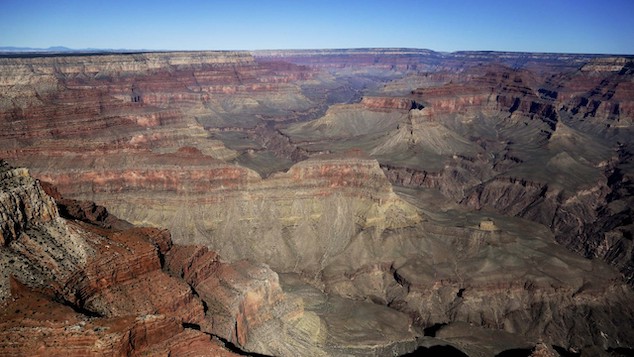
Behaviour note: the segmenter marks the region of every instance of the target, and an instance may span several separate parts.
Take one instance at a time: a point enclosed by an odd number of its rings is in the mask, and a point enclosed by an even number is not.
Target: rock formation
[[[209,336],[182,326],[204,324],[203,305],[186,283],[170,277],[161,270],[160,256],[171,244],[168,232],[149,228],[115,231],[61,218],[52,198],[45,194],[39,183],[29,175],[27,170],[10,168],[3,160],[1,168],[3,243],[0,247],[2,270],[1,290],[2,324],[0,330],[0,355],[136,355],[140,354],[201,353],[205,355],[232,355],[219,344],[212,342]],[[74,203],[66,200],[66,207]]]
[[[111,54],[0,58],[0,157],[30,169],[44,189],[23,169],[2,168],[1,224],[3,324],[0,351],[64,351],[63,334],[80,354],[171,354],[220,351],[224,343],[246,352],[273,355],[396,355],[445,349],[471,356],[491,356],[518,350],[537,355],[560,351],[605,354],[632,351],[634,339],[631,332],[634,270],[632,235],[632,58],[608,56],[479,52],[436,53],[428,50],[362,49],[346,50]],[[56,311],[57,319],[26,318],[44,310]],[[33,335],[44,341],[34,346],[27,337]]]
[[[2,162],[3,202],[13,202],[15,207],[6,204],[2,223],[13,223],[16,228],[12,231],[3,226],[13,237],[1,246],[3,270],[2,321],[0,333],[0,353],[12,355],[50,355],[69,353],[79,355],[193,355],[228,356],[234,354],[221,346],[226,343],[254,353],[285,356],[351,353],[361,355],[382,355],[386,352],[404,354],[416,348],[419,334],[408,316],[383,306],[366,303],[356,304],[341,298],[328,298],[321,292],[290,276],[285,278],[286,286],[283,290],[277,274],[267,266],[246,261],[226,262],[205,247],[173,245],[168,231],[151,228],[104,228],[104,220],[118,227],[129,225],[110,214],[102,207],[60,197],[53,186],[46,185],[48,191],[56,195],[67,213],[67,218],[60,217],[53,201],[25,169],[14,169]],[[93,220],[86,217],[86,206],[97,209],[102,214]],[[340,315],[355,306],[360,312],[342,321]]]

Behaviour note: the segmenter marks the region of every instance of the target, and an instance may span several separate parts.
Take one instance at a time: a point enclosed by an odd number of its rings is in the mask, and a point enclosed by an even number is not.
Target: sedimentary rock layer
[[[83,223],[78,223],[61,218],[52,198],[45,194],[38,182],[28,174],[27,170],[10,168],[3,160],[0,172],[3,201],[2,211],[3,235],[8,238],[0,248],[0,263],[2,267],[2,276],[0,281],[2,326],[0,330],[0,355],[132,355],[160,353],[167,354],[183,351],[205,355],[231,355],[217,343],[213,343],[208,335],[189,329],[184,329],[183,325],[205,325],[203,306],[187,284],[162,272],[159,256],[169,249],[171,242],[168,232],[147,228],[113,231]],[[74,203],[66,200],[65,208]]]
[[[416,349],[419,332],[412,328],[410,317],[385,307],[364,303],[358,308],[369,312],[350,317],[344,322],[329,314],[334,310],[350,309],[354,302],[334,298],[324,309],[311,295],[301,291],[305,285],[297,280],[291,294],[283,291],[277,274],[267,266],[246,261],[224,262],[216,253],[201,246],[174,246],[168,231],[151,228],[126,228],[122,230],[104,227],[104,220],[117,227],[125,224],[102,209],[100,219],[92,220],[85,215],[86,203],[63,198],[56,194],[69,219],[60,218],[54,210],[50,216],[32,215],[27,217],[11,242],[1,247],[3,270],[3,298],[1,304],[0,354],[17,355],[174,355],[228,356],[234,354],[222,347],[216,337],[241,349],[255,353],[284,356],[307,355],[382,355],[386,350],[401,354]],[[1,182],[4,192],[21,207],[42,207],[53,201],[25,170],[11,169],[3,161]],[[23,212],[7,206],[4,217],[16,219]],[[43,255],[19,247],[37,245]],[[40,267],[53,268],[50,274],[35,274]],[[82,249],[83,259],[77,260],[72,249]],[[62,229],[73,230],[71,238]],[[22,195],[25,190],[39,195]],[[56,193],[52,186],[46,185],[49,192]],[[355,326],[350,333],[348,324]]]
[[[279,51],[249,53],[169,53],[12,58],[0,61],[0,156],[30,167],[36,177],[58,185],[58,212],[77,221],[63,221],[37,185],[8,190],[1,200],[8,213],[2,216],[3,256],[17,264],[7,271],[26,287],[107,319],[125,319],[123,331],[136,331],[139,316],[150,316],[174,336],[183,333],[194,341],[212,332],[248,351],[275,355],[404,353],[439,342],[420,331],[431,328],[451,340],[451,346],[474,355],[494,355],[513,348],[529,348],[542,341],[559,348],[592,351],[632,347],[631,324],[631,291],[613,269],[561,249],[554,241],[588,257],[601,258],[617,266],[627,281],[632,279],[631,207],[632,60],[622,57],[474,52],[443,54],[422,50]],[[477,336],[497,336],[488,348],[455,336],[468,329]],[[108,216],[103,204],[120,217],[156,228],[134,228]],[[163,226],[170,229],[176,243],[197,246],[172,248]],[[3,297],[11,296],[11,278],[4,276]],[[13,169],[6,179],[13,182],[27,172]],[[60,195],[98,202],[66,202]],[[166,297],[154,281],[174,292]],[[144,293],[155,298],[122,299]],[[182,346],[177,337],[166,337],[174,346]],[[19,205],[28,198],[41,203]],[[358,324],[351,328],[340,317]],[[476,325],[472,331],[460,323]],[[267,344],[276,335],[284,337]]]

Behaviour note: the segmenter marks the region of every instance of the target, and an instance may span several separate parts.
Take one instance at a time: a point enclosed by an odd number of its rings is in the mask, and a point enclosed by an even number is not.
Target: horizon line
[[[316,48],[281,48],[259,49],[168,49],[143,49],[113,48],[74,48],[58,45],[45,48],[14,46],[0,46],[0,54],[90,54],[113,53],[142,53],[207,52],[249,52],[253,53],[282,51],[295,52],[326,51],[367,51],[371,50],[382,51],[390,50],[397,51],[403,51],[430,52],[440,54],[475,53],[498,53],[521,54],[562,55],[609,56],[630,57],[634,57],[634,53],[630,54],[624,53],[603,53],[581,52],[559,52],[537,51],[501,50],[492,50],[488,49],[476,50],[439,51],[427,48],[407,47],[350,47]]]

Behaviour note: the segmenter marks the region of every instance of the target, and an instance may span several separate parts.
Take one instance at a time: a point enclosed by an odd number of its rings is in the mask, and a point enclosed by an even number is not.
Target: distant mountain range
[[[74,53],[97,52],[114,52],[118,53],[125,52],[149,52],[149,50],[127,49],[110,49],[92,48],[74,49],[63,46],[53,46],[46,48],[20,47],[12,46],[0,46],[0,53],[14,53],[33,52],[42,53],[40,52],[57,53],[68,53],[66,52]]]

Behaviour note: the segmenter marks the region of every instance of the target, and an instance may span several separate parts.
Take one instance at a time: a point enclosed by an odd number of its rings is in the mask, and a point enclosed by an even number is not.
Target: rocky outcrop
[[[79,356],[113,356],[170,355],[227,356],[235,356],[217,341],[213,341],[207,334],[191,329],[184,329],[180,321],[175,318],[162,315],[153,315],[129,316],[117,318],[90,318],[75,311],[69,307],[52,301],[50,297],[30,291],[14,281],[13,286],[14,296],[12,302],[1,311],[2,321],[0,325],[0,351],[3,355],[22,356],[45,356],[56,355]]]
[[[98,226],[61,219],[52,198],[45,194],[39,183],[24,169],[13,169],[3,161],[1,167],[3,235],[8,238],[0,248],[2,325],[0,336],[0,354],[15,355],[137,355],[147,353],[169,354],[178,351],[207,355],[230,354],[206,335],[182,326],[205,326],[203,305],[185,282],[171,277],[161,270],[161,256],[171,248],[170,232],[149,228],[135,228],[118,231],[103,225],[103,220],[97,219]],[[69,209],[68,217],[91,221],[84,210]],[[65,207],[86,207],[86,203],[80,203],[58,197]],[[107,220],[122,226],[114,216]]]
[[[2,207],[1,220],[3,243],[0,247],[2,254],[0,261],[2,272],[0,279],[0,302],[4,303],[10,300],[10,277],[13,276],[30,287],[60,292],[64,280],[85,263],[92,249],[77,233],[73,227],[69,227],[59,216],[54,201],[46,195],[37,181],[29,175],[28,170],[12,168],[5,161],[0,161],[1,193]]]
[[[85,222],[95,226],[118,231],[124,230],[134,227],[130,223],[115,216],[109,213],[106,207],[98,205],[91,201],[81,201],[64,198],[59,192],[57,187],[46,181],[39,181],[41,187],[47,195],[54,199],[57,208],[60,216],[65,219],[74,220]],[[161,248],[161,253],[168,249]]]
[[[5,246],[19,237],[20,233],[26,229],[28,224],[46,223],[54,220],[58,217],[57,209],[53,200],[45,194],[41,188],[34,179],[30,177],[28,170],[23,168],[10,168],[6,162],[0,160],[0,183],[2,186],[2,193],[0,197],[0,205],[2,214],[0,224],[0,245]]]
[[[418,334],[412,326],[408,316],[383,306],[347,300],[334,296],[329,296],[303,282],[296,275],[286,275],[281,278],[266,265],[242,261],[231,263],[224,262],[213,252],[204,247],[196,246],[176,246],[166,255],[166,264],[173,275],[181,276],[193,286],[207,307],[207,316],[212,322],[212,332],[247,351],[269,355],[284,356],[307,355],[325,356],[332,355],[348,355],[379,356],[389,353],[402,354],[416,349]]]
[[[166,263],[172,274],[183,277],[194,289],[205,303],[207,317],[210,321],[210,332],[242,348],[260,353],[271,353],[261,344],[260,335],[269,329],[277,329],[279,324],[288,324],[290,320],[298,319],[303,313],[301,302],[291,300],[283,292],[279,284],[277,274],[264,265],[257,265],[243,260],[231,264],[220,261],[217,255],[204,247],[196,246],[181,247],[177,246],[166,256]],[[273,332],[267,331],[267,335]]]

